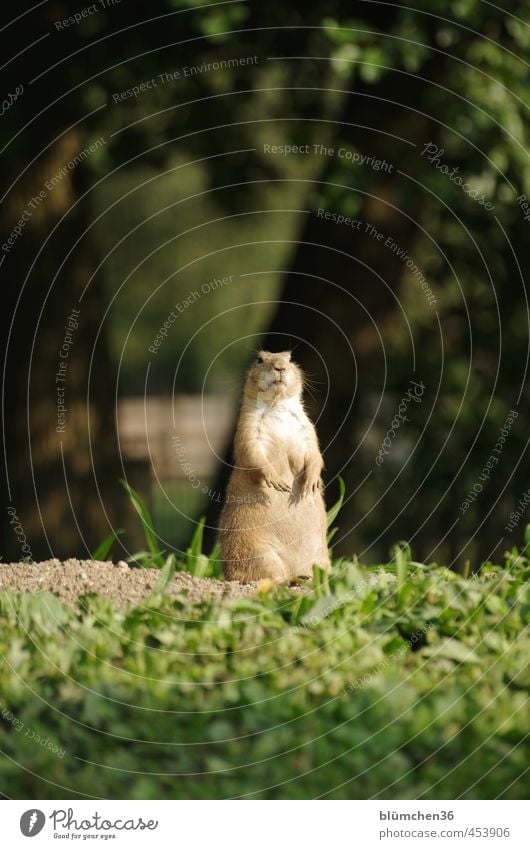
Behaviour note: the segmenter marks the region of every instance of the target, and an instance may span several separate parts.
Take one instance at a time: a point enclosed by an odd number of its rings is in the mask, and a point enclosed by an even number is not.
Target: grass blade
[[[394,546],[393,551],[393,558],[396,565],[396,572],[398,589],[401,589],[405,584],[408,572],[408,568],[411,561],[411,552],[409,544],[405,541],[401,541]]]
[[[153,595],[164,594],[167,587],[174,577],[176,569],[176,558],[174,554],[170,554],[161,570],[161,573],[153,589]]]
[[[145,504],[139,494],[124,480],[120,478],[120,483],[124,488],[141,520],[145,536],[148,549],[153,556],[158,559],[163,557],[163,553],[158,544],[158,539],[154,530],[153,522]]]
[[[339,492],[339,498],[335,503],[327,512],[327,527],[329,528],[341,509],[343,503],[345,492],[345,483],[342,477],[338,476]]]
[[[91,555],[91,559],[97,561],[104,561],[106,558],[115,541],[117,541],[119,536],[124,533],[124,529],[118,529],[107,536],[103,540]]]
[[[204,531],[206,518],[204,516],[200,518],[186,553],[186,558],[187,570],[196,577],[203,578],[208,574],[210,565],[210,559],[202,552]]]

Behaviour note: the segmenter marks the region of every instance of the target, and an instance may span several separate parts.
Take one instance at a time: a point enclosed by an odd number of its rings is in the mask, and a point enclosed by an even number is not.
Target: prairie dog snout
[[[244,398],[271,402],[292,397],[300,398],[303,387],[303,381],[302,374],[298,366],[292,362],[290,352],[275,353],[260,352],[251,367],[248,374],[244,389]]]

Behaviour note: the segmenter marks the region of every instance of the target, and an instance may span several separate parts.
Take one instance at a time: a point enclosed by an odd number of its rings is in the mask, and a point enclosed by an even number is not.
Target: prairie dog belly
[[[263,412],[261,420],[260,434],[264,451],[273,464],[284,469],[289,468],[293,476],[298,475],[304,467],[304,460],[312,443],[313,430],[300,403],[296,405],[286,405],[279,408],[273,408]]]

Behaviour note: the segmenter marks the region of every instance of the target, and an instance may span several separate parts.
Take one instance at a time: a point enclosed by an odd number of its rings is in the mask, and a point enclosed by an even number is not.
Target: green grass
[[[166,546],[179,550],[184,549],[188,541],[194,532],[196,525],[194,517],[201,516],[208,506],[208,496],[189,486],[188,480],[178,480],[174,481],[164,481],[163,492],[159,486],[153,486],[150,499],[151,507],[155,530]]]
[[[336,561],[329,581],[319,573],[308,592],[265,588],[254,597],[190,604],[185,596],[169,599],[163,592],[178,565],[174,557],[164,561],[157,587],[147,606],[122,610],[94,596],[84,596],[80,612],[65,607],[53,596],[0,592],[0,680],[3,756],[0,760],[0,790],[15,798],[61,798],[84,795],[111,798],[370,798],[485,798],[526,796],[529,670],[530,567],[528,535],[523,550],[509,552],[503,565],[484,564],[479,576],[466,578],[438,565],[414,563],[407,546],[399,545],[390,563],[369,568],[356,562]],[[63,758],[31,738],[36,734],[64,750]],[[190,547],[189,558],[203,557],[198,536]]]
[[[220,553],[220,542],[216,543],[209,555],[203,553],[203,538],[206,519],[203,515],[198,521],[184,557],[170,554],[173,570],[186,571],[198,578],[211,577],[222,577],[222,569]],[[165,550],[160,547],[159,538],[155,529],[155,523],[146,504],[137,491],[132,488],[127,481],[120,478],[120,482],[141,522],[146,543],[146,549],[137,552],[128,558],[128,562],[144,568],[164,568],[168,561]],[[345,493],[345,485],[343,479],[338,477],[339,495],[337,501],[327,512],[328,544],[336,533],[337,527],[330,528],[342,506]],[[113,544],[124,531],[120,529],[114,532],[104,539],[93,554],[93,560],[104,559],[109,553]],[[316,576],[315,580],[326,584],[327,580],[326,575]]]

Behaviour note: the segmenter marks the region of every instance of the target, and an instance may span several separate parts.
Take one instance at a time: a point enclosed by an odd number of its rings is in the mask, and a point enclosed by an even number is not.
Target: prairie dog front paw
[[[300,486],[300,490],[302,497],[306,497],[321,490],[322,486],[322,480],[320,474],[320,469],[309,467],[304,470],[301,477]]]

